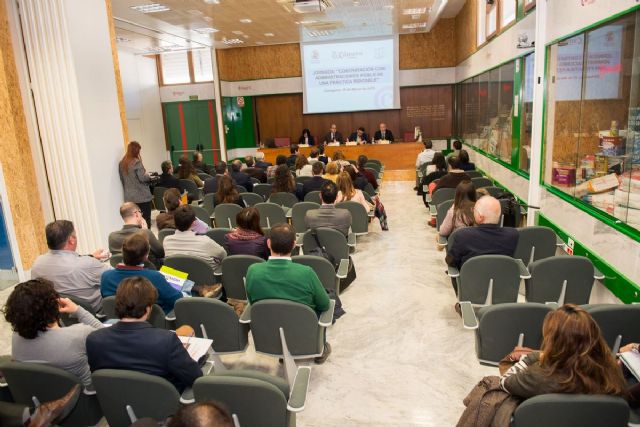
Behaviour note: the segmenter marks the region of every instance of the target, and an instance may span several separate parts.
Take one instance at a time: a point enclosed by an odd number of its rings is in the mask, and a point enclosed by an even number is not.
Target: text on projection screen
[[[321,44],[303,44],[304,90],[304,113],[317,113],[391,109],[400,107],[396,72],[395,47],[394,39]]]

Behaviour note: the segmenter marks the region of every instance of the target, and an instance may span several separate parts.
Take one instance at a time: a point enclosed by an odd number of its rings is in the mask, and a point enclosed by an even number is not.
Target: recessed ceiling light
[[[402,14],[405,15],[423,14],[426,13],[427,8],[426,7],[422,7],[420,8],[411,8],[403,9]]]
[[[245,34],[245,35],[242,36],[246,39],[250,38],[249,37],[249,36]]]
[[[239,35],[245,34],[243,32],[243,31],[236,30],[231,32],[234,34]]]
[[[169,7],[158,3],[154,3],[150,4],[146,4],[134,6],[131,6],[131,9],[135,10],[142,13],[154,13],[167,11],[171,10]]]
[[[240,44],[244,43],[244,41],[240,39],[225,39],[224,38],[223,43],[229,45]]]
[[[220,0],[204,0],[204,3],[209,4],[220,4]]]
[[[273,37],[276,35],[273,33],[267,32],[269,33],[264,33],[264,36],[269,37]]]
[[[248,18],[242,18],[244,19],[240,19],[240,22],[245,24],[252,23],[252,20]]]
[[[426,28],[427,24],[426,22],[419,22],[421,23],[417,23],[403,24],[402,27],[404,29],[409,29]]]
[[[318,21],[312,20],[304,20],[300,21],[300,24],[304,25],[308,25],[316,23]]]
[[[125,37],[121,36],[117,36],[116,38],[116,42],[119,43],[126,43],[131,41],[131,40]]]
[[[219,30],[212,27],[203,27],[205,28],[200,28],[193,30],[196,32],[203,34],[209,34],[214,33],[219,31]]]

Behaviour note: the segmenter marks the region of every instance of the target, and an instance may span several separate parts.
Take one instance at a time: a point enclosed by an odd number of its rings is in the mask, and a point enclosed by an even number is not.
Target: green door
[[[242,97],[223,97],[223,115],[226,132],[226,147],[230,161],[233,157],[238,157],[232,150],[240,148],[252,148],[256,147],[255,131],[254,126],[254,113],[253,98],[248,96]]]

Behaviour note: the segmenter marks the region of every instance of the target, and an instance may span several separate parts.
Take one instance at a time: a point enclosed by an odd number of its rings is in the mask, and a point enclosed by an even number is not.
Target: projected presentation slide
[[[398,79],[395,38],[324,44],[302,44],[304,86],[304,113],[318,113],[378,110],[400,108],[397,77]]]

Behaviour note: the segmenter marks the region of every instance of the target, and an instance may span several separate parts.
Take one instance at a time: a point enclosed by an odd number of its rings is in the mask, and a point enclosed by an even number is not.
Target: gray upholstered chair
[[[194,282],[194,286],[202,286],[211,285],[216,282],[215,278],[214,271],[211,265],[202,259],[194,256],[186,255],[175,255],[165,258],[164,265],[188,274],[188,279]]]
[[[429,204],[430,212],[433,216],[437,215],[437,206],[441,203],[448,200],[453,200],[455,196],[455,188],[440,188],[432,194],[430,199],[427,197]]]
[[[203,196],[202,207],[208,213],[209,217],[210,218],[206,221],[209,225],[211,216],[214,212],[215,206],[215,193],[208,193]]]
[[[271,193],[272,188],[272,184],[270,183],[266,183],[268,184],[257,184],[253,186],[253,192],[263,197],[263,201],[266,201],[269,197]]]
[[[187,191],[189,198],[193,201],[200,201],[202,198],[202,192],[197,186],[193,180],[187,179],[179,179],[179,185],[181,192]]]
[[[484,177],[480,177],[476,178],[471,178],[472,182],[476,188],[476,189],[480,188],[493,186],[493,182],[491,179]]]
[[[278,205],[282,207],[292,208],[297,202],[298,204],[298,199],[295,194],[287,192],[277,192],[271,194],[266,202],[272,203]]]
[[[60,297],[67,298],[74,302],[77,305],[85,309],[89,313],[94,316],[96,316],[96,313],[93,308],[89,303],[84,300],[72,295],[60,293]],[[78,320],[76,317],[72,317],[67,313],[60,313],[60,319],[63,326],[67,327],[80,322]]]
[[[303,241],[302,245],[304,254],[308,254],[315,248],[322,246],[333,258],[335,270],[345,277],[348,270],[349,260],[349,248],[346,237],[340,231],[329,228],[321,227],[314,230],[307,231],[303,236]],[[316,237],[313,236],[315,232]]]
[[[167,188],[158,186],[154,188],[153,195],[153,201],[155,209],[159,211],[165,211],[166,209],[164,204],[163,197],[164,194],[167,190]]]
[[[215,220],[216,227],[221,228],[223,227],[234,228],[236,227],[236,216],[243,208],[236,204],[227,203],[223,203],[215,206],[213,215]]]
[[[500,194],[504,192],[505,191],[501,188],[496,186],[486,186],[488,187],[483,187],[491,196],[496,197]]]
[[[240,195],[247,206],[251,207],[256,205],[258,203],[264,202],[264,198],[260,195],[252,192],[251,193],[247,192],[242,192],[244,193],[240,193]]]
[[[263,203],[259,203],[254,206],[260,213],[260,224],[262,228],[267,233],[273,225],[281,223],[288,223],[286,215],[281,205],[274,203],[267,202]]]
[[[593,305],[583,306],[589,313],[599,326],[605,340],[612,350],[614,354],[618,353],[619,348],[630,343],[640,343],[640,335],[640,305],[636,304],[599,304]]]
[[[319,205],[321,204],[320,193],[320,191],[310,191],[305,195],[304,200],[306,202],[313,202],[318,204]]]
[[[299,202],[294,205],[291,211],[291,216],[292,224],[297,234],[301,234],[305,233],[308,229],[305,222],[305,218],[306,214],[309,210],[317,209],[321,206],[317,203],[311,202],[304,201],[306,202]]]
[[[444,220],[446,216],[449,209],[453,206],[454,200],[450,199],[439,203],[436,209],[436,229],[439,233],[440,227]],[[442,247],[447,247],[447,237],[439,234],[438,237],[438,245]]]
[[[558,241],[555,232],[550,228],[542,226],[531,226],[518,229],[519,234],[519,238],[514,255],[514,258],[520,259],[527,265],[534,261],[549,257],[554,256],[558,245]]]
[[[232,255],[224,258],[221,265],[222,283],[224,289],[227,297],[242,300],[246,300],[247,298],[245,287],[245,280],[248,268],[255,263],[261,263],[265,261],[257,256],[247,255]]]
[[[476,170],[472,170],[464,172],[471,178],[480,178],[484,176],[480,171]]]
[[[161,244],[164,240],[167,236],[175,234],[176,229],[170,228],[166,228],[161,230],[158,232],[158,238]]]
[[[356,236],[368,234],[369,218],[370,218],[369,213],[365,209],[363,205],[357,202],[353,201],[343,201],[335,205],[336,208],[340,208],[348,210],[351,214],[352,220],[351,230]]]
[[[211,214],[207,210],[202,207],[194,205],[190,205],[193,210],[197,218],[199,219],[209,226],[211,226],[212,221],[211,220]]]
[[[525,281],[525,295],[528,302],[551,303],[556,307],[568,303],[581,305],[588,304],[593,286],[595,270],[592,263],[588,258],[580,256],[554,256],[531,262],[528,267],[531,277]]]
[[[309,255],[300,255],[292,257],[293,262],[308,266],[312,268],[322,283],[324,288],[328,290],[333,290],[338,296],[340,289],[340,279],[346,277],[346,272],[337,272],[332,264],[326,258]]]
[[[229,233],[233,231],[232,229],[228,228],[221,227],[219,228],[215,228],[211,229],[206,232],[206,235],[213,240],[219,245],[224,248],[224,236]]]

